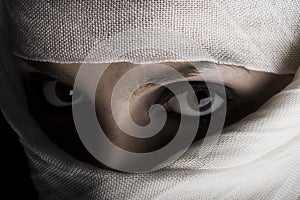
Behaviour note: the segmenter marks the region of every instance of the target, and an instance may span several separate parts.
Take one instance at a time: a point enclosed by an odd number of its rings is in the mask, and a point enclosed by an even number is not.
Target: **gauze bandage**
[[[7,18],[10,17],[15,36],[13,48],[14,54],[27,59],[56,62],[105,62],[118,61],[147,62],[188,60],[199,61],[203,60],[243,66],[249,69],[279,73],[295,73],[299,66],[299,24],[300,14],[299,1],[284,1],[279,2],[269,1],[218,1],[214,2],[202,1],[134,1],[130,2],[112,1],[60,1],[7,1],[7,8],[1,0],[0,22],[1,26],[0,95],[0,108],[6,118],[18,135],[26,151],[31,169],[31,175],[41,199],[173,199],[298,199],[300,192],[300,71],[298,70],[292,83],[280,93],[274,96],[258,110],[237,123],[225,129],[215,145],[211,147],[197,143],[193,145],[183,156],[170,166],[155,172],[139,174],[129,174],[100,169],[78,161],[61,150],[48,139],[33,119],[27,108],[24,95],[13,60],[10,47],[7,42],[9,37],[6,27]],[[94,53],[93,46],[98,45],[99,41],[105,48]],[[213,148],[206,156],[200,155],[208,148]],[[10,14],[5,16],[5,10]]]

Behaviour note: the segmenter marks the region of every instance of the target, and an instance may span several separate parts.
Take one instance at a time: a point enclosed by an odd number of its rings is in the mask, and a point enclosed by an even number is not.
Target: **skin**
[[[80,64],[58,64],[37,62],[16,58],[16,62],[22,72],[27,93],[27,98],[30,111],[41,127],[49,137],[53,141],[64,150],[81,161],[89,163],[99,167],[106,167],[91,156],[87,151],[79,139],[74,126],[70,107],[62,108],[49,107],[41,100],[39,92],[41,86],[45,80],[40,81],[38,76],[51,77],[62,83],[72,87]],[[236,99],[228,103],[225,127],[238,121],[250,113],[254,111],[264,103],[272,96],[280,91],[291,82],[293,75],[277,75],[269,73],[250,70],[240,67],[221,65],[217,65],[215,69],[206,68],[199,73],[192,70],[186,70],[190,63],[162,63],[177,70],[185,76],[188,81],[199,82],[204,80],[202,74],[206,73],[206,81],[218,83],[217,80],[210,79],[217,69],[220,72],[225,86],[233,90],[237,95]],[[124,133],[118,126],[112,116],[111,99],[112,92],[116,84],[125,73],[138,66],[131,63],[111,63],[98,83],[97,89],[95,103],[98,120],[101,126],[110,140],[125,150],[136,152],[146,152],[155,150],[161,148],[175,136],[180,120],[177,113],[171,112],[168,114],[167,121],[163,129],[155,136],[149,139],[134,138]],[[130,114],[135,123],[142,126],[147,125],[149,121],[148,111],[150,106],[153,105],[158,97],[159,85],[151,85],[147,87],[142,87],[135,90],[129,101]],[[199,128],[195,141],[204,137],[208,127],[204,125]],[[125,122],[129,119],[124,118],[121,112],[117,112],[117,117],[121,122]],[[181,80],[168,80],[163,84],[178,84]],[[153,74],[167,76],[167,72],[156,70]],[[116,109],[122,108],[122,100],[118,104],[114,105]],[[143,77],[136,76],[132,79],[142,80]],[[85,93],[84,82],[82,88],[82,93]],[[168,111],[168,103],[163,104]]]

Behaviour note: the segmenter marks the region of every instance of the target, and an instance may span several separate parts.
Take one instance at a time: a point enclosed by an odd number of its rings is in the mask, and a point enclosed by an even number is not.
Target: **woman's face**
[[[163,64],[179,72],[190,84],[197,98],[189,98],[190,90],[182,87],[183,78],[168,76],[169,71],[158,68],[153,68],[151,80],[155,79],[161,84],[142,84],[147,77],[144,73],[136,74],[121,88],[133,94],[128,98],[120,99],[111,107],[112,94],[117,82],[129,71],[140,66],[130,63],[113,63],[106,69],[97,86],[95,101],[95,105],[98,121],[109,139],[123,149],[134,152],[147,152],[156,150],[170,142],[175,135],[182,115],[192,118],[198,115],[200,116],[199,127],[195,141],[205,137],[210,120],[211,114],[226,106],[226,113],[225,126],[232,124],[255,110],[265,102],[273,95],[283,89],[292,79],[294,75],[277,75],[269,73],[249,70],[241,67],[218,65],[212,68],[208,67],[198,70],[189,63],[175,63],[168,62]],[[89,154],[79,139],[73,120],[72,112],[72,89],[80,64],[59,64],[36,62],[16,58],[17,63],[20,67],[24,80],[29,108],[33,116],[51,140],[68,153],[80,160],[101,167],[105,167]],[[167,121],[159,133],[150,138],[136,138],[124,133],[117,124],[115,119],[124,123],[129,121],[128,116],[123,113],[122,108],[128,100],[130,116],[135,123],[141,126],[145,126],[150,122],[149,109],[153,104],[161,104],[167,112]],[[222,99],[218,93],[219,89],[224,83],[227,100]],[[82,93],[73,104],[80,104],[82,98],[89,98],[82,87]],[[180,95],[185,106],[180,107],[174,95]],[[222,80],[209,79],[216,73],[220,74]],[[190,108],[191,101],[196,101],[198,109]],[[175,94],[166,88],[167,84],[176,89]],[[135,82],[141,83],[139,88],[131,87]],[[113,118],[113,109],[119,110]],[[213,88],[213,92],[208,91],[207,85]],[[90,64],[91,67],[97,64]]]

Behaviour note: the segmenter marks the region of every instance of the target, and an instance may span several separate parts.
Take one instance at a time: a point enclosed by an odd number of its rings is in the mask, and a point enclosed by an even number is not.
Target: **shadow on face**
[[[221,65],[210,65],[204,62],[200,63],[201,69],[194,67],[192,63],[161,63],[179,72],[184,78],[170,76],[170,71],[157,68],[151,71],[151,75],[144,73],[137,73],[129,78],[127,84],[122,85],[121,91],[127,92],[127,96],[122,99],[122,94],[112,106],[112,94],[118,81],[128,72],[141,66],[130,63],[113,63],[106,69],[97,86],[95,104],[98,120],[106,135],[113,143],[126,150],[139,153],[154,151],[169,143],[175,136],[183,116],[193,121],[196,116],[200,116],[198,132],[194,140],[199,140],[205,137],[212,113],[223,111],[226,112],[225,126],[235,123],[258,108],[270,98],[281,90],[291,82],[293,75],[277,75],[270,73],[249,70],[240,67]],[[35,119],[50,139],[65,151],[79,160],[101,167],[106,167],[89,154],[79,138],[73,121],[72,110],[72,89],[80,64],[58,64],[27,61],[16,57],[17,63],[23,75],[29,109]],[[153,104],[159,104],[166,110],[167,116],[166,122],[160,131],[154,136],[147,138],[138,138],[127,134],[120,128],[118,123],[129,124],[129,116],[137,125],[144,126],[150,123],[149,110]],[[219,88],[224,85],[225,96],[219,95]],[[89,100],[89,95],[82,86],[82,94]],[[182,82],[188,82],[192,88],[182,87]],[[213,78],[215,73],[220,74],[221,79],[217,80]],[[155,80],[156,84],[150,84],[144,79]],[[181,97],[181,102],[184,106],[178,103],[177,97]],[[126,115],[127,102],[130,116]],[[175,91],[169,91],[168,86],[175,88]],[[113,117],[113,110],[116,110],[116,116]],[[75,105],[80,103],[80,97]],[[97,64],[90,64],[91,67]],[[213,89],[209,91],[208,87]]]

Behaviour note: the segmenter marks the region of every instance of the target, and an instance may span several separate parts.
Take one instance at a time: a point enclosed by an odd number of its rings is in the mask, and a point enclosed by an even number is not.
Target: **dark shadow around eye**
[[[81,102],[85,96],[82,94],[73,94],[73,88],[49,76],[39,73],[32,73],[27,77],[26,84],[30,86],[26,89],[36,93],[32,96],[28,98],[40,98],[41,104],[45,106],[42,106],[46,108],[49,107],[51,111],[52,109],[56,110],[61,108],[63,109],[67,107],[72,107],[70,106],[75,105]]]
[[[47,101],[47,97],[45,96],[44,89],[45,83],[57,82],[56,81],[56,79],[41,73],[32,73],[25,77],[25,88],[27,95],[28,103],[31,105],[32,109],[39,110],[44,110],[47,114],[55,116],[60,115],[66,115],[70,113],[71,113],[71,106],[59,107],[52,104]],[[69,87],[62,83],[59,83],[60,87],[64,87],[66,88]],[[56,92],[55,87],[53,87],[53,92],[57,93]],[[60,96],[62,95],[60,92]],[[64,101],[64,99],[61,100]]]

